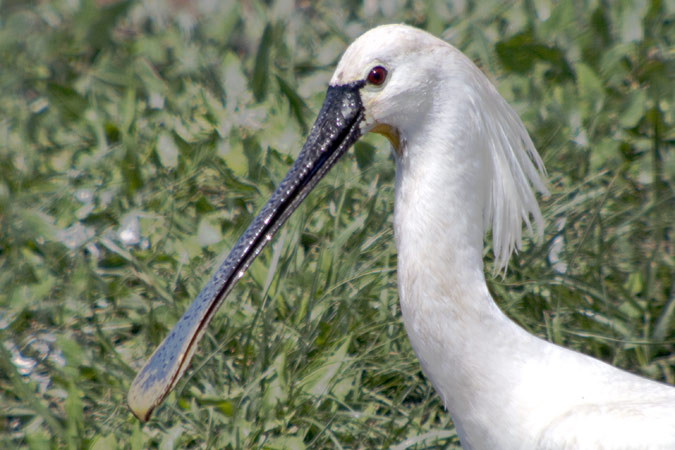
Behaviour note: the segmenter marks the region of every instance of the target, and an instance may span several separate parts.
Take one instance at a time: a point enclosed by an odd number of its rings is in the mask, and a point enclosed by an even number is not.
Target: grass
[[[529,331],[644,376],[675,384],[675,202],[673,6],[664,1],[564,2],[447,2],[290,2],[168,2],[161,9],[129,1],[5,1],[0,2],[0,336],[0,441],[7,448],[371,448],[452,448],[459,445],[451,421],[420,370],[400,320],[395,276],[396,260],[391,221],[394,167],[386,141],[368,137],[346,156],[308,198],[239,283],[213,321],[186,376],[148,424],[142,426],[125,408],[125,395],[134,374],[179,317],[285,173],[299,149],[339,56],[353,38],[375,24],[404,21],[443,36],[478,63],[522,116],[548,168],[551,197],[540,200],[548,223],[543,242],[530,242],[511,262],[507,277],[488,280],[501,308]]]

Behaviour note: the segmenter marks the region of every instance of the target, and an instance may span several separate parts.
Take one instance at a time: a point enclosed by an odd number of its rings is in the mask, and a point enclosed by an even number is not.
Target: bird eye
[[[388,72],[384,67],[380,66],[375,66],[377,67],[372,68],[367,77],[368,83],[377,86],[382,85],[386,79]]]

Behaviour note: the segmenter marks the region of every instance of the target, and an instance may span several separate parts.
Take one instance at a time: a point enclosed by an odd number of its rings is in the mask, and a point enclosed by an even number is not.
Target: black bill
[[[226,259],[134,379],[129,391],[127,400],[130,409],[141,421],[147,421],[155,407],[159,405],[184,374],[199,343],[208,325],[228,293],[269,240],[318,182],[344,153],[361,135],[361,123],[363,119],[363,109],[359,92],[364,83],[359,82],[341,86],[329,86],[321,110],[297,159],[270,199],[240,238]]]

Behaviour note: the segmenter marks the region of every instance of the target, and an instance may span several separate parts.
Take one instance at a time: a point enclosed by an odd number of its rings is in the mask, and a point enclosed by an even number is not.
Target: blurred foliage
[[[0,1],[0,341],[0,440],[7,448],[109,448],[188,447],[292,449],[338,447],[452,448],[458,444],[451,421],[420,370],[400,322],[395,277],[396,258],[391,227],[394,169],[385,141],[369,137],[332,170],[240,282],[211,325],[187,376],[147,425],[140,424],[125,408],[125,394],[136,371],[170,329],[284,174],[301,145],[340,54],[354,38],[377,23],[404,22],[426,29],[456,45],[483,68],[524,120],[547,165],[552,196],[542,201],[548,224],[544,242],[530,244],[512,259],[507,278],[490,280],[491,289],[507,313],[530,331],[643,375],[675,384],[675,203],[673,3],[656,0],[491,2],[382,0],[348,1],[151,1],[79,0],[4,1]]]

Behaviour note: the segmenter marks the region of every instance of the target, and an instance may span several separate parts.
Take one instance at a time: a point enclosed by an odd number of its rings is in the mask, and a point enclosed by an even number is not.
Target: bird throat
[[[402,148],[401,145],[401,141],[399,131],[395,128],[389,125],[383,124],[376,124],[370,131],[381,135],[385,137],[389,140],[393,147],[396,154],[400,156]]]

